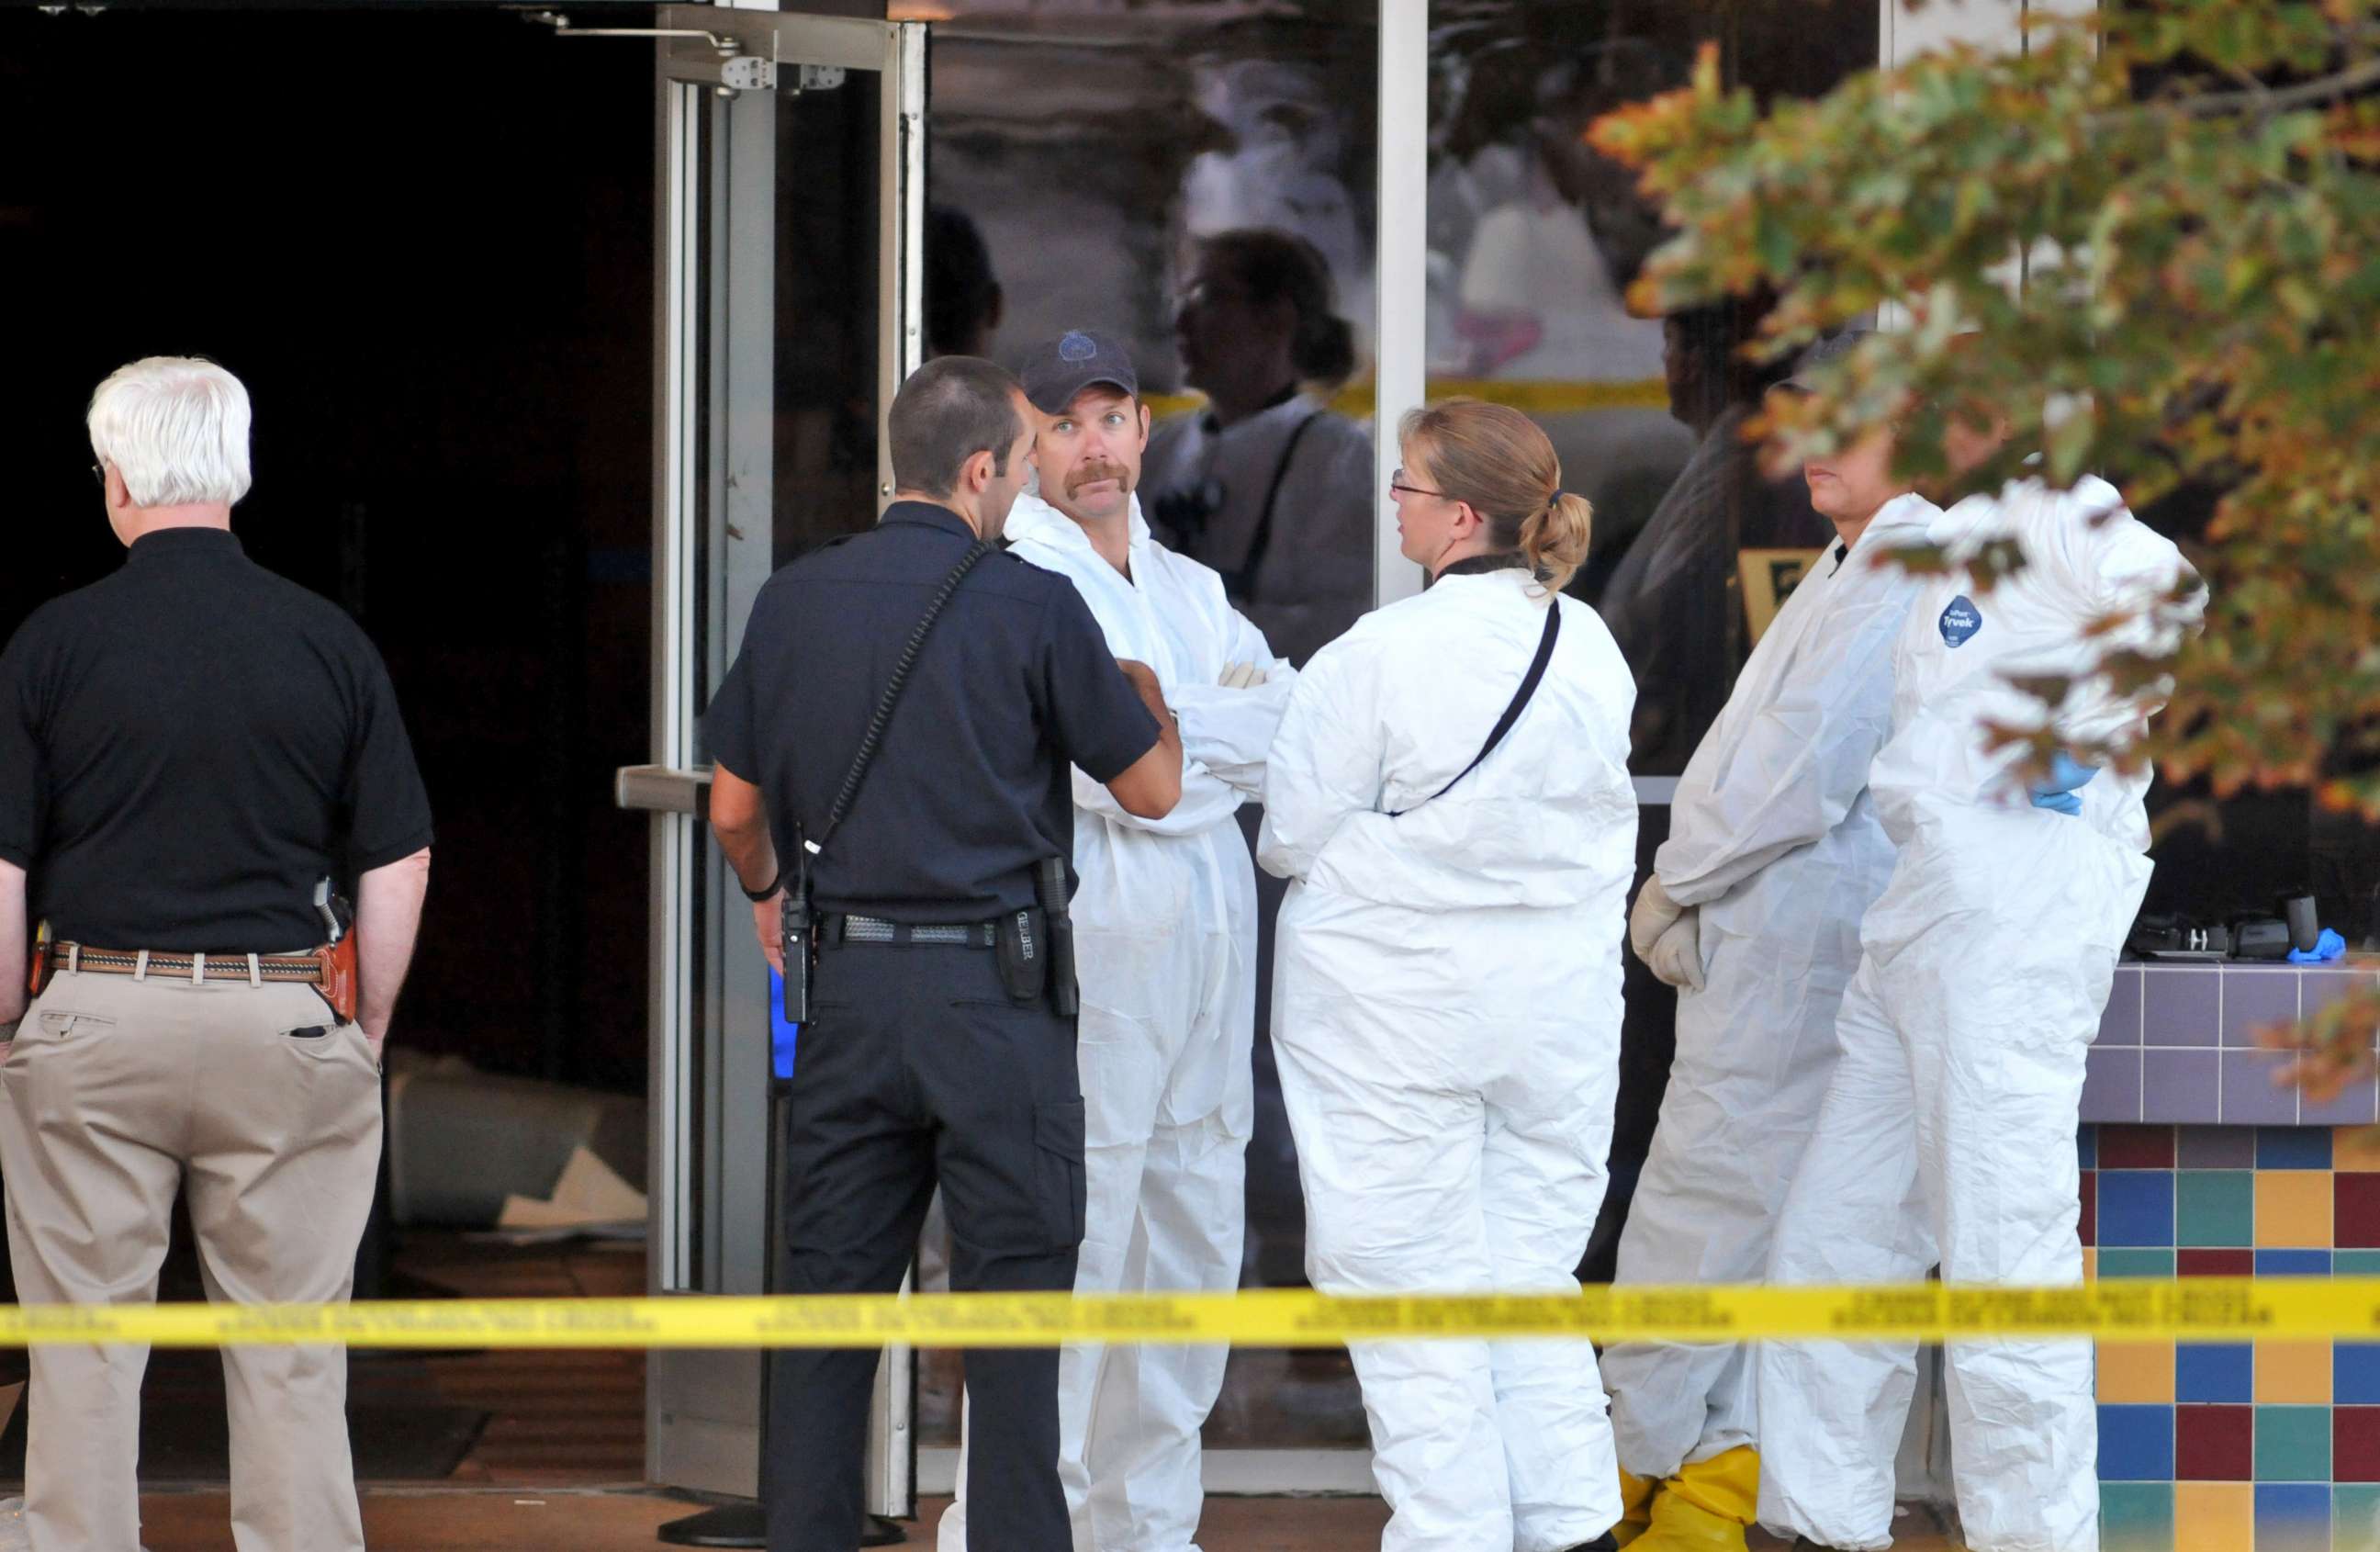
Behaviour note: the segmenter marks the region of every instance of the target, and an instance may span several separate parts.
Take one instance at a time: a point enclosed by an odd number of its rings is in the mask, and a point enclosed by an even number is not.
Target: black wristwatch
[[[755,903],[764,903],[777,893],[782,886],[783,878],[782,873],[761,891],[756,892],[743,886],[739,876],[737,882],[748,900]]]

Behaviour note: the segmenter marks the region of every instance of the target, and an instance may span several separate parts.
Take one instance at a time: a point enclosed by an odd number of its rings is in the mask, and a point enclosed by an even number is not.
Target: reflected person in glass
[[[1639,694],[1632,734],[1633,770],[1639,774],[1678,774],[1718,716],[1750,647],[1733,582],[1744,549],[1788,548],[1816,552],[1837,535],[1812,507],[1809,488],[1800,477],[1771,480],[1761,467],[1759,447],[1742,435],[1768,388],[1791,369],[1748,363],[1741,353],[1768,309],[1761,300],[1742,300],[1673,315],[1664,321],[1664,367],[1672,418],[1697,434],[1693,456],[1618,560],[1597,602],[1636,677]]]
[[[1276,230],[1239,230],[1202,239],[1175,324],[1186,381],[1208,397],[1207,408],[1168,419],[1155,428],[1147,457],[1145,488],[1150,524],[1166,545],[1222,573],[1230,600],[1250,617],[1281,656],[1299,665],[1370,608],[1373,592],[1373,474],[1370,439],[1362,427],[1328,407],[1320,396],[1341,384],[1357,366],[1353,330],[1334,310],[1330,270],[1310,242]]]

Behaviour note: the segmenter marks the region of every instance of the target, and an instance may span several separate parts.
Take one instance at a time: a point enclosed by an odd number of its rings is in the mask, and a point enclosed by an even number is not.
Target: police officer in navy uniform
[[[1036,415],[1006,371],[973,357],[929,362],[900,390],[888,420],[896,496],[875,530],[836,542],[780,570],[756,600],[742,649],[708,712],[713,831],[749,897],[762,945],[781,969],[781,890],[795,879],[798,832],[808,843],[817,944],[814,980],[785,1109],[784,1291],[803,1294],[897,1291],[936,1182],[941,1186],[953,1235],[952,1286],[960,1291],[1067,1291],[1074,1281],[1085,1208],[1084,1108],[1077,1078],[1075,1021],[1019,980],[1002,927],[1036,908],[1036,866],[1072,855],[1070,764],[1103,783],[1130,813],[1161,818],[1181,794],[1179,734],[1147,667],[1114,661],[1089,610],[1066,578],[994,552],[964,576],[917,654],[866,775],[837,825],[829,821],[897,661],[944,582],[976,544],[996,542],[1030,468]],[[877,1352],[788,1350],[774,1355],[763,1492],[771,1552],[852,1552],[861,1533],[864,1434]],[[967,1353],[979,1479],[970,1545],[1001,1552],[1066,1552],[1072,1538],[1057,1471],[1057,1351],[1035,1349]]]

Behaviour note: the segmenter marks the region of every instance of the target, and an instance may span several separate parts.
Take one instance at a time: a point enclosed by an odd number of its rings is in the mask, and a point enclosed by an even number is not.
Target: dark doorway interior
[[[611,771],[644,758],[648,740],[652,268],[652,55],[639,42],[557,39],[513,13],[480,9],[168,11],[115,6],[95,15],[0,12],[0,251],[11,317],[15,497],[0,584],[0,637],[42,600],[103,574],[119,557],[93,492],[81,417],[90,390],[116,364],[147,354],[205,354],[241,375],[254,398],[256,485],[234,522],[255,559],[348,607],[385,653],[431,789],[439,829],[432,899],[397,1041],[498,1070],[635,1092],[645,1083],[647,820],[612,809]]]

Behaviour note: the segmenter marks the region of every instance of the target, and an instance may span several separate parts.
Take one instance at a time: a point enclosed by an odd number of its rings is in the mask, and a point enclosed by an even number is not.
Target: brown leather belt
[[[71,942],[40,941],[32,956],[28,989],[38,997],[52,976],[58,971],[184,980],[312,986],[342,1024],[355,1022],[358,1010],[358,968],[356,936],[351,932],[336,942],[301,955],[204,954],[100,949]]]
[[[253,956],[246,954],[211,954],[107,950],[68,942],[48,944],[46,970],[53,975],[62,971],[124,976],[150,976],[166,979],[289,983],[324,985],[324,964],[322,955],[290,956]]]

